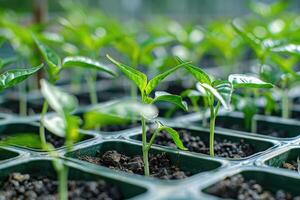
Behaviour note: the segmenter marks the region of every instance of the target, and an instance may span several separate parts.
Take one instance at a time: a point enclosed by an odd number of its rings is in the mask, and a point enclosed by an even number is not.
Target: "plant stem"
[[[67,200],[68,198],[68,169],[65,165],[61,170],[59,170],[59,199],[62,200]]]
[[[152,145],[153,145],[154,142],[156,137],[161,130],[159,127],[157,130],[156,128],[156,130],[153,134],[147,146],[147,151],[149,151],[150,150]]]
[[[215,121],[220,107],[220,103],[219,100],[215,109],[213,104],[214,100],[214,99],[211,100],[210,109],[210,142],[209,140],[210,146],[209,144],[210,156],[213,157],[214,157],[214,137]]]
[[[209,148],[210,156],[213,157],[214,157],[214,136],[215,120],[215,114],[213,105],[211,105],[210,108],[210,134],[209,145],[210,143]]]
[[[26,116],[27,114],[27,98],[25,90],[25,86],[24,83],[21,83],[18,88],[19,90],[19,114],[22,116]]]
[[[251,119],[251,131],[252,133],[256,133],[257,131],[257,121],[253,116]]]
[[[97,91],[95,86],[96,78],[96,73],[90,73],[86,76],[86,80],[88,85],[90,100],[91,104],[95,105],[96,104],[98,103],[97,95]]]
[[[149,170],[148,152],[147,146],[147,142],[146,127],[146,122],[144,117],[141,118],[142,126],[142,148],[143,154],[144,168],[144,172],[145,176],[149,176],[150,175]]]
[[[46,147],[45,129],[43,123],[45,115],[48,109],[48,104],[46,100],[44,100],[41,114],[40,124],[40,128],[39,133],[40,131],[40,137],[43,149],[45,147]]]
[[[289,102],[288,95],[288,91],[287,89],[283,89],[282,92],[282,117],[285,118],[289,118],[290,111],[289,110]]]

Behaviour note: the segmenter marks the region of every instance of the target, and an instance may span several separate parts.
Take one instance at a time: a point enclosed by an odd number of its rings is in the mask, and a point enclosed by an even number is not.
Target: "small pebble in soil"
[[[107,151],[103,153],[98,152],[95,157],[87,156],[79,156],[79,159],[92,163],[108,167],[112,169],[124,171],[130,173],[138,174],[140,175],[144,175],[144,165],[142,156],[138,155],[132,156],[128,156],[120,153],[114,150],[110,150],[112,151]],[[175,179],[183,179],[187,177],[193,175],[189,172],[183,171],[178,167],[174,165],[165,153],[161,153],[159,154],[149,154],[149,159],[150,173],[152,177],[168,180]]]
[[[51,180],[46,177],[31,177],[29,174],[11,173],[8,178],[2,185],[0,192],[0,200],[6,200],[10,199],[17,200],[58,200],[58,196],[57,191],[58,181]],[[114,199],[118,200],[123,198],[122,194],[119,188],[110,184],[109,184],[102,180],[94,181],[74,181],[70,180],[72,181],[68,181],[68,194],[70,200],[109,200]]]
[[[237,142],[229,141],[231,140],[224,139],[220,141],[216,139],[214,143],[214,145],[215,155],[220,157],[231,158],[236,158],[234,159],[243,158],[249,156],[255,153],[254,148],[251,144],[246,143],[243,139]],[[205,140],[199,136],[192,135],[191,133],[186,130],[180,129],[181,130],[177,130],[184,145],[189,151],[206,154],[209,154],[209,144],[208,140]],[[166,146],[170,146],[176,148],[176,145],[174,144],[172,139],[169,134],[163,131],[156,138],[155,143],[161,145]],[[148,133],[148,140],[151,136],[150,132]],[[149,131],[152,132],[154,131]]]
[[[229,199],[246,200],[300,200],[300,196],[293,197],[292,194],[283,190],[277,190],[276,192],[272,192],[267,190],[261,185],[254,180],[247,180],[240,174],[227,178],[220,182],[207,189],[207,193],[223,198]]]

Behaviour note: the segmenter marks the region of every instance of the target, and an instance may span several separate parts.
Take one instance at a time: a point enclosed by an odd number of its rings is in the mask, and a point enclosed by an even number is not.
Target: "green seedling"
[[[85,69],[92,69],[104,72],[109,74],[115,76],[115,73],[107,67],[98,62],[87,57],[79,56],[74,56],[66,57],[62,60],[59,55],[54,51],[42,43],[36,38],[34,36],[34,39],[39,50],[44,60],[47,65],[46,69],[48,77],[51,83],[54,83],[59,79],[61,71],[72,67],[77,67]],[[41,114],[41,121],[43,121],[48,108],[48,102],[44,101]],[[43,124],[42,122],[40,128],[40,132],[41,138],[43,143],[45,143],[45,136]]]
[[[41,124],[43,124],[54,134],[60,137],[64,137],[66,146],[68,151],[72,150],[73,144],[78,140],[79,136],[79,128],[80,118],[71,114],[77,107],[78,103],[77,99],[73,96],[62,91],[58,88],[52,85],[43,79],[41,81],[41,91],[44,97],[52,109],[55,111],[56,115],[48,118],[42,118]],[[45,141],[45,138],[41,138],[42,142],[42,148],[48,152],[54,159],[53,163],[54,167],[57,172],[59,181],[59,199],[68,199],[68,185],[67,187],[68,179],[68,168],[58,158],[58,154],[53,146]]]
[[[198,88],[202,88],[198,91],[202,91],[205,95],[207,99],[208,105],[210,112],[210,116],[209,120],[210,124],[210,137],[209,142],[210,156],[214,157],[214,139],[215,121],[219,111],[221,105],[227,110],[231,110],[231,100],[234,89],[241,88],[269,88],[273,87],[272,84],[264,82],[259,79],[255,77],[242,74],[235,74],[229,75],[228,80],[214,80],[204,71],[198,67],[197,67],[188,63],[185,67],[195,78],[198,82]],[[184,63],[183,61],[178,58],[179,63]]]
[[[300,76],[293,69],[297,62],[297,54],[299,57],[299,46],[292,44],[283,44],[283,41],[270,38],[266,39],[260,39],[255,36],[252,32],[248,32],[243,29],[238,21],[233,21],[232,25],[236,31],[254,51],[260,63],[260,76],[265,80],[272,83],[278,87],[274,88],[279,91],[281,98],[281,116],[284,118],[289,118],[290,113],[290,109],[292,102],[289,101],[288,93],[291,88],[294,84],[300,80]],[[279,54],[285,54],[290,55],[290,57],[282,56]]]
[[[139,88],[141,97],[141,102],[144,104],[153,104],[160,101],[164,101],[172,103],[176,105],[184,110],[187,110],[187,106],[185,102],[183,102],[181,96],[175,95],[170,94],[166,92],[156,92],[154,98],[150,98],[150,93],[155,89],[158,84],[175,71],[188,63],[183,63],[176,66],[161,74],[156,76],[148,82],[147,76],[143,73],[129,66],[123,64],[119,62],[107,55],[107,58],[119,68],[135,85]],[[146,118],[142,116],[140,120],[142,125],[142,147],[144,166],[144,172],[146,176],[149,176],[149,167],[148,154],[152,144],[155,139],[157,135],[160,131],[164,130],[169,133],[172,137],[176,145],[181,149],[185,149],[180,140],[177,132],[173,129],[165,126],[158,122],[158,127],[155,132],[152,136],[149,143],[147,140],[146,125]]]

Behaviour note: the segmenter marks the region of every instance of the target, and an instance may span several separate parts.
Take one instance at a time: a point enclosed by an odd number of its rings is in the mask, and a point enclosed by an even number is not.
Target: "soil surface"
[[[216,156],[228,158],[241,158],[249,156],[255,153],[254,147],[251,145],[247,143],[242,139],[240,141],[236,142],[230,141],[225,139],[221,140],[218,140],[218,138],[215,138],[214,146],[215,154]],[[208,139],[201,138],[200,136],[196,136],[191,134],[191,133],[186,130],[177,130],[184,145],[189,151],[194,152],[206,154],[209,154],[209,143]],[[172,139],[169,134],[163,131],[156,138],[155,143],[160,145],[167,146],[175,147],[176,149],[176,145],[174,144]],[[148,133],[148,140],[150,139],[151,135],[152,134]]]
[[[282,168],[283,168],[294,171],[298,172],[298,165],[297,161],[291,161],[289,162],[284,162],[281,167]]]
[[[258,124],[257,129],[257,133],[260,134],[267,135],[275,137],[284,137],[282,138],[288,137],[288,131],[277,129],[270,126],[266,126]],[[228,124],[222,121],[216,121],[216,126],[219,127],[231,129],[240,131],[251,132],[247,130],[246,130],[243,124]]]
[[[103,166],[108,167],[111,169],[119,170],[140,175],[144,175],[144,164],[142,156],[138,155],[132,156],[128,156],[120,153],[114,150],[110,150],[112,151],[107,151],[103,153],[98,152],[96,157],[86,156],[79,157],[79,159],[92,163]],[[150,173],[152,177],[169,180],[174,179],[183,179],[187,177],[193,175],[189,172],[183,171],[178,167],[174,165],[165,153],[155,155],[149,154]]]
[[[53,180],[51,180],[46,177],[32,177],[28,174],[12,173],[2,185],[0,192],[0,199],[7,200],[13,199],[14,200],[57,200],[58,198],[57,190],[58,182]],[[118,187],[109,184],[102,180],[97,181],[68,181],[69,199],[74,200],[92,200],[123,199],[122,193]]]
[[[242,200],[296,200],[300,200],[300,196],[294,197],[290,193],[283,190],[279,190],[275,192],[273,192],[269,191],[259,184],[254,180],[245,180],[245,178],[241,175],[239,174],[232,177],[227,178],[224,180],[214,185],[207,190],[208,193],[222,198],[226,198]]]

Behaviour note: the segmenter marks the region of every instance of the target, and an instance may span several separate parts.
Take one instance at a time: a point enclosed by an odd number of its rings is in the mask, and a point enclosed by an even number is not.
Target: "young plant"
[[[62,91],[58,88],[52,85],[43,79],[41,81],[41,91],[46,100],[52,109],[55,111],[56,115],[46,118],[42,118],[41,123],[45,125],[47,129],[57,136],[65,138],[65,144],[68,151],[72,150],[73,144],[78,140],[79,136],[78,128],[79,129],[80,118],[71,114],[78,106],[78,102],[75,97],[66,93]],[[54,168],[57,172],[59,181],[59,195],[60,199],[68,199],[68,186],[67,188],[68,180],[68,168],[58,159],[58,155],[51,143],[44,142],[46,143],[42,143],[42,148],[49,153],[50,156],[54,158],[53,164]]]
[[[194,66],[190,64],[186,64],[185,68],[193,75],[198,82],[198,87],[202,87],[201,91],[205,92],[205,96],[207,96],[209,111],[210,109],[210,117],[209,119],[210,129],[209,148],[210,156],[214,157],[214,139],[215,121],[218,114],[219,109],[221,105],[227,110],[231,110],[231,100],[234,89],[239,88],[271,88],[272,84],[264,82],[259,79],[255,77],[242,74],[235,74],[229,75],[228,80],[214,80],[204,71],[198,67]],[[179,63],[184,63],[183,61],[178,58]]]
[[[283,44],[283,40],[276,40],[271,38],[261,39],[256,37],[252,32],[248,32],[244,30],[242,26],[237,21],[233,21],[232,25],[236,31],[251,48],[254,52],[259,61],[260,65],[260,76],[265,80],[272,83],[278,87],[274,88],[279,91],[281,99],[281,116],[284,118],[289,118],[290,112],[291,103],[288,96],[289,91],[294,84],[300,80],[299,74],[292,69],[296,64],[298,60],[297,56],[300,56],[299,50],[299,46],[294,44]],[[280,54],[290,55],[290,57],[282,56]],[[281,74],[278,77],[277,74]]]
[[[153,104],[159,101],[164,101],[172,103],[176,105],[184,110],[187,110],[187,106],[185,102],[183,102],[181,96],[175,95],[165,92],[155,92],[155,97],[153,98],[150,97],[151,92],[156,88],[156,86],[168,76],[181,67],[182,67],[188,63],[183,63],[176,66],[161,74],[156,76],[148,82],[147,76],[143,73],[131,67],[118,62],[112,58],[107,54],[107,58],[119,68],[135,85],[139,88],[141,96],[141,102],[144,104]],[[154,141],[156,137],[159,132],[164,130],[171,135],[171,136],[178,148],[185,149],[179,137],[177,132],[173,129],[169,127],[165,126],[158,122],[158,127],[155,132],[152,136],[149,142],[147,141],[146,124],[146,119],[142,116],[140,120],[142,125],[142,147],[144,166],[144,172],[146,176],[149,176],[149,167],[148,154]]]
[[[107,67],[98,62],[87,57],[79,56],[74,56],[66,57],[62,60],[58,54],[54,51],[42,43],[36,38],[34,36],[34,39],[39,50],[48,68],[46,69],[48,77],[51,83],[54,84],[59,78],[60,72],[65,69],[67,69],[73,67],[77,67],[85,69],[92,69],[104,72],[109,74],[115,76],[115,73]],[[47,111],[48,107],[48,102],[44,101],[41,114],[41,121],[44,121],[44,117]],[[40,128],[40,133],[42,141],[42,144],[46,144],[43,123],[41,123]]]

